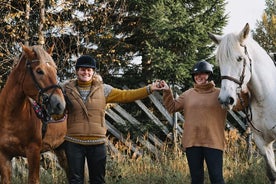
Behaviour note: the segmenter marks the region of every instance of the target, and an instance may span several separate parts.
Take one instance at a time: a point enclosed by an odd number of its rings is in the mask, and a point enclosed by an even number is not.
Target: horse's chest
[[[0,149],[3,150],[11,155],[24,155],[24,151],[26,147],[32,143],[39,142],[39,139],[36,128],[35,128],[31,126],[24,125],[24,122],[19,123],[10,121],[6,122],[5,126],[1,126],[0,133]]]
[[[1,135],[0,148],[1,150],[10,155],[14,155],[15,156],[19,154],[22,155],[24,155],[24,150],[22,145],[22,139],[19,138],[21,137],[17,137],[13,135],[9,134],[3,134]]]

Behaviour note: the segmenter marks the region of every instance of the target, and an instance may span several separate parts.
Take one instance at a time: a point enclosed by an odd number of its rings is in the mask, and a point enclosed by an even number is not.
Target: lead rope
[[[258,132],[260,132],[262,131],[257,128],[255,126],[252,120],[252,110],[251,105],[250,101],[251,103],[250,99],[249,102],[248,106],[246,106],[244,101],[239,92],[238,94],[237,94],[241,104],[242,108],[243,110],[244,108],[244,110],[246,121],[247,122],[251,125],[253,129],[254,129]],[[248,125],[246,122],[246,127],[248,127]]]

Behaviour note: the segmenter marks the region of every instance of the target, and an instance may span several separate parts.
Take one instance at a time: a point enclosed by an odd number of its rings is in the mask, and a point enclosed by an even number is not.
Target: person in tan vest
[[[224,134],[227,112],[227,110],[222,108],[218,100],[220,89],[216,87],[214,82],[212,80],[213,70],[213,66],[209,63],[203,60],[196,63],[192,69],[191,73],[194,83],[194,87],[189,89],[181,94],[178,98],[174,99],[172,92],[165,81],[160,81],[160,86],[163,90],[163,102],[166,109],[171,113],[182,111],[185,119],[182,138],[182,145],[185,150],[191,177],[191,184],[204,184],[204,159],[207,165],[210,180],[212,184],[224,184],[223,171],[223,155],[225,140],[225,134]],[[234,109],[238,110],[244,108],[241,104]],[[243,95],[247,106],[248,102],[247,95]]]
[[[132,102],[136,100],[145,98],[156,90],[161,90],[157,87],[157,83],[153,83],[145,87],[136,89],[126,90],[117,89],[108,84],[104,84],[100,75],[96,74],[96,60],[92,57],[88,55],[83,55],[77,59],[76,66],[76,72],[77,78],[66,82],[62,85],[67,99],[67,108],[68,112],[67,125],[67,134],[65,138],[65,149],[69,167],[69,184],[84,184],[84,172],[85,158],[87,161],[90,183],[97,184],[101,184],[105,183],[106,157],[107,156],[105,142],[106,144],[106,133],[107,129],[105,123],[105,108],[107,103],[123,103]]]

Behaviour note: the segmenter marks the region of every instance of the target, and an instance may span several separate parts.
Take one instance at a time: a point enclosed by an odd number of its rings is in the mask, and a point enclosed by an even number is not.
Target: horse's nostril
[[[219,103],[223,104],[222,103],[222,102],[221,98],[218,98]]]
[[[228,100],[228,104],[233,105],[234,101],[235,100],[231,97],[229,97]]]
[[[61,104],[59,102],[56,106],[56,110],[59,111],[61,110]]]
[[[227,106],[229,105],[233,105],[234,103],[234,98],[233,97],[229,97],[223,100],[222,98],[218,97],[218,99],[219,103]]]

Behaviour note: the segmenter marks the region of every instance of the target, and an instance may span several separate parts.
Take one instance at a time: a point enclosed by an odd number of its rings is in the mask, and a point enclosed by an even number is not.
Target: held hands
[[[169,90],[170,89],[166,82],[163,80],[158,80],[154,81],[151,85],[151,91],[156,91],[159,90],[157,91],[164,90]]]

